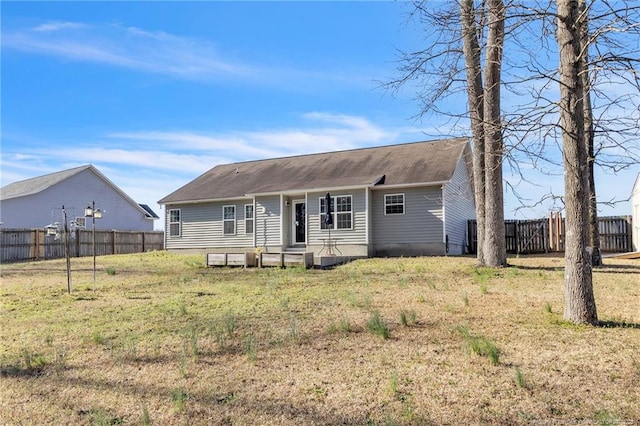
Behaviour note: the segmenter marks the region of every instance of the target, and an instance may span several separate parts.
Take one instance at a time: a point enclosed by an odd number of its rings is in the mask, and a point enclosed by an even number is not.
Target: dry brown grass
[[[606,260],[607,266],[594,274],[598,314],[608,327],[575,326],[562,322],[562,259],[549,257],[509,259],[513,266],[502,270],[474,269],[472,258],[377,259],[358,261],[329,271],[204,269],[202,257],[159,253],[98,257],[98,291],[92,292],[91,259],[72,259],[74,292],[67,295],[63,261],[3,265],[0,322],[1,419],[3,424],[232,424],[244,425],[353,424],[637,424],[640,420],[640,260]],[[494,344],[500,353],[497,365],[470,350],[463,332]],[[367,324],[376,310],[391,333],[387,340],[367,330]]]

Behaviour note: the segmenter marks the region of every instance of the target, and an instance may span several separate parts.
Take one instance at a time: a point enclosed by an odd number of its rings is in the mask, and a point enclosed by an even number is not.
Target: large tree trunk
[[[474,0],[462,0],[460,5],[461,9],[461,15],[463,50],[465,58],[468,104],[473,141],[473,176],[477,226],[477,260],[479,266],[485,266],[484,253],[485,215],[485,152],[483,106],[483,88],[480,56],[481,52],[478,38]]]
[[[588,19],[588,12],[586,6],[585,0],[579,0],[580,19],[579,21],[581,41],[581,67],[580,76],[582,80],[584,116],[585,141],[585,145],[587,152],[588,192],[589,228],[589,245],[591,249],[591,264],[595,267],[602,266],[602,258],[600,250],[600,242],[594,170],[595,155],[594,148],[594,131],[593,114],[591,102],[591,84],[588,65],[589,38]]]
[[[561,115],[565,184],[566,231],[565,242],[565,270],[564,289],[565,297],[564,318],[575,323],[584,323],[596,325],[598,321],[592,282],[591,258],[588,249],[588,168],[585,145],[584,128],[583,81],[580,77],[581,37],[579,23],[579,7],[578,0],[556,0],[558,9],[557,36],[560,58],[560,111]]]
[[[506,250],[504,216],[503,187],[503,145],[500,100],[501,68],[504,38],[504,28],[505,10],[502,0],[488,0],[488,13],[489,19],[488,26],[484,92],[485,174],[485,212],[484,259],[487,266],[499,267],[506,265]]]

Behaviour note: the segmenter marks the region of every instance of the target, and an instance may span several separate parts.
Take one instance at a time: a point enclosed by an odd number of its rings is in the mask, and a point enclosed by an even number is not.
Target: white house
[[[94,222],[96,229],[131,231],[152,231],[155,219],[159,218],[147,205],[139,205],[91,164],[75,168],[12,183],[0,188],[0,220],[2,228],[42,228],[55,222],[62,222],[62,208],[64,206],[69,222],[78,218],[78,223],[83,222],[85,208],[94,201],[95,207],[103,212],[102,217]]]
[[[268,252],[302,250],[319,255],[330,236],[342,255],[360,257],[441,254],[463,254],[467,244],[467,220],[476,218],[472,185],[471,152],[467,138],[458,138],[271,159],[218,165],[158,202],[165,207],[165,249],[210,252],[249,251],[259,247]],[[327,206],[331,220],[327,221]]]
[[[631,195],[632,217],[632,244],[634,251],[640,251],[640,172],[635,181],[632,191]]]

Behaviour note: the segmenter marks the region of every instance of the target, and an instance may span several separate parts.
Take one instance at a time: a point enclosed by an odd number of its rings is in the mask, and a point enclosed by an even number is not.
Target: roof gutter
[[[439,186],[444,185],[450,182],[450,180],[445,180],[443,181],[436,181],[419,183],[401,184],[388,185],[384,184],[375,186],[375,185],[371,186],[371,190],[380,190],[400,188],[411,188],[415,187],[434,186]]]
[[[263,196],[284,195],[297,195],[302,193],[317,192],[321,192],[340,191],[356,189],[365,189],[373,186],[369,184],[358,185],[341,187],[335,187],[337,186],[315,188],[290,190],[282,191],[278,191],[259,193],[254,193],[246,194],[247,197]]]
[[[208,203],[212,202],[223,201],[227,201],[244,200],[252,198],[249,194],[245,196],[240,196],[225,198],[217,198],[205,199],[193,200],[169,201],[161,201],[163,200],[158,201],[158,205],[176,205],[197,204]]]
[[[342,191],[358,189],[365,189],[369,188],[373,190],[380,190],[402,188],[408,188],[430,186],[437,186],[447,184],[451,180],[445,180],[441,181],[437,181],[417,183],[388,185],[384,184],[365,184],[340,187],[330,186],[332,187],[325,187],[279,191],[249,193],[242,196],[223,198],[217,198],[194,200],[186,200],[171,202],[166,202],[158,201],[158,205],[175,205],[198,204],[223,201],[237,201],[250,199],[257,196],[294,195],[311,192],[323,192]]]

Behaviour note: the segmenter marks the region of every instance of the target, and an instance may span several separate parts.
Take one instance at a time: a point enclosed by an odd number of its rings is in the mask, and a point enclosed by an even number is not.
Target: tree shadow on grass
[[[598,327],[605,328],[623,328],[640,329],[640,323],[628,322],[624,320],[607,320],[605,321],[599,321]]]
[[[632,265],[608,264],[606,263],[602,266],[593,268],[593,273],[627,274],[640,274],[640,265]],[[540,271],[557,272],[565,270],[564,264],[561,266],[539,266],[517,265],[510,265],[510,267],[521,270],[534,271],[538,270]]]

